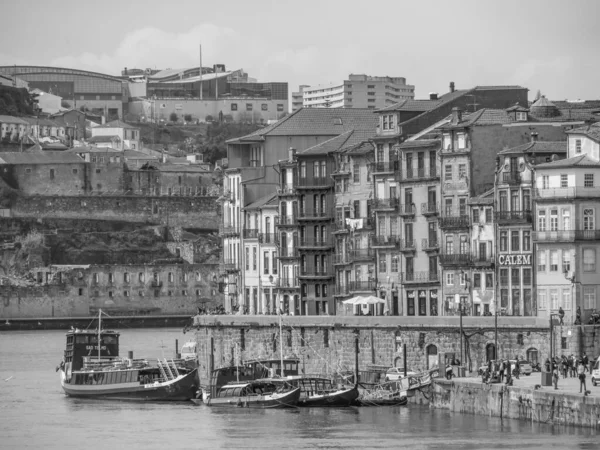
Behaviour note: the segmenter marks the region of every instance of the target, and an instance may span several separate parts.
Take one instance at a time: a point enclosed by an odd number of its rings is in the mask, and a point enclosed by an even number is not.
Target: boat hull
[[[352,387],[354,388],[343,389],[325,394],[302,396],[297,406],[308,407],[343,407],[355,404],[357,397],[358,399],[359,393],[357,387]]]
[[[209,406],[214,407],[240,407],[264,409],[279,408],[285,408],[294,407],[298,404],[300,397],[300,388],[297,388],[282,394],[277,393],[266,395],[259,395],[221,398],[216,398],[206,397],[204,403]]]
[[[197,369],[194,369],[188,373],[168,382],[148,384],[131,383],[127,383],[111,385],[72,385],[66,382],[65,377],[65,373],[61,369],[61,385],[66,395],[72,397],[81,398],[115,400],[138,401],[187,401],[195,398],[199,385]]]

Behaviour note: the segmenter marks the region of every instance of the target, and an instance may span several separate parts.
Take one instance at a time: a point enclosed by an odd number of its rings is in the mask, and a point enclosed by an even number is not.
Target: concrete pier
[[[437,378],[431,388],[430,392],[419,393],[411,399],[411,403],[428,403],[433,408],[447,409],[454,412],[526,420],[534,422],[575,426],[600,429],[600,387],[591,386],[591,377],[587,373],[587,390],[592,392],[586,396],[579,392],[579,378],[560,378],[557,391],[553,386],[541,386],[541,373],[534,373],[529,376],[523,376],[518,380],[514,380],[512,387],[502,384],[483,384],[480,378],[456,378],[452,380]]]

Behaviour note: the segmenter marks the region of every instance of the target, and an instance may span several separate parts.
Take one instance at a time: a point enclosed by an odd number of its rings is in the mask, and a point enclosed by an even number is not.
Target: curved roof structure
[[[0,73],[18,76],[40,74],[55,74],[78,75],[106,79],[106,80],[122,82],[123,81],[115,76],[94,72],[68,68],[45,66],[26,66],[15,65],[11,66],[0,66]]]

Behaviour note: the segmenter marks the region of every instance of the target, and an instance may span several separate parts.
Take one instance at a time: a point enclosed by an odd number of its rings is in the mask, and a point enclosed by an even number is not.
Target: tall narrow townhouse
[[[323,109],[301,109],[271,125],[262,128],[250,134],[227,141],[229,166],[224,175],[224,188],[225,194],[222,198],[223,222],[221,229],[221,236],[223,240],[223,260],[221,274],[225,288],[227,310],[245,313],[258,313],[265,299],[260,299],[261,294],[258,290],[255,301],[254,290],[246,291],[245,250],[243,227],[248,226],[250,230],[253,225],[245,225],[244,221],[243,208],[277,191],[282,185],[281,174],[278,170],[280,161],[289,160],[290,147],[299,152],[329,140],[351,130],[360,130],[372,133],[375,127],[375,117],[372,110],[364,109],[339,109],[331,110]],[[294,280],[293,274],[287,278],[277,279],[273,283],[278,297],[288,295],[290,314],[300,314],[300,300],[294,304],[294,294],[280,292],[280,285],[286,280]],[[280,220],[287,220],[293,212],[290,208]],[[258,259],[264,256],[264,252],[259,256],[257,247],[257,271],[259,266]],[[256,283],[249,286],[255,287]]]
[[[335,219],[333,231],[335,248],[333,263],[335,268],[335,286],[334,297],[336,301],[336,310],[338,315],[356,315],[360,314],[381,315],[386,311],[383,305],[343,305],[343,301],[355,295],[369,296],[377,294],[377,283],[375,269],[375,252],[371,246],[371,237],[374,230],[372,188],[372,178],[370,162],[374,155],[374,146],[367,141],[339,150],[335,155],[335,169],[333,176],[335,183]]]
[[[399,166],[396,175],[398,188],[397,193],[390,196],[398,195],[399,201],[397,207],[401,236],[398,247],[401,263],[401,289],[402,309],[406,315],[435,316],[439,314],[439,300],[440,282],[438,266],[439,240],[438,222],[440,193],[438,152],[440,148],[440,141],[436,139],[409,140],[393,148],[399,154]]]
[[[442,134],[441,165],[441,212],[439,225],[442,235],[442,247],[440,259],[443,280],[458,279],[464,288],[463,314],[470,315],[485,312],[480,308],[475,308],[473,290],[474,258],[478,258],[483,247],[473,249],[472,220],[469,214],[470,199],[481,195],[495,186],[495,161],[501,151],[529,143],[532,132],[537,133],[539,141],[552,141],[565,140],[565,130],[581,123],[581,119],[573,120],[570,115],[546,102],[542,105],[532,105],[531,110],[517,105],[504,109],[483,109],[464,116],[459,108],[454,108],[447,124],[441,125],[436,129]],[[508,172],[506,180],[501,178],[502,193],[495,198],[495,209],[502,221],[501,228],[515,238],[515,251],[507,244],[504,250],[496,254],[496,282],[499,283],[499,269],[506,261],[506,255],[513,255],[521,261],[531,261],[531,250],[522,253],[524,231],[527,246],[527,229],[531,227],[526,204],[531,202],[527,188],[517,184],[518,175],[513,175],[521,170],[518,165],[516,172]],[[532,296],[533,278],[526,265],[515,272],[515,279],[518,283],[506,298],[508,291],[496,292],[496,296],[505,295],[504,313],[516,315],[535,314],[533,300],[528,300],[526,309],[523,296]],[[461,311],[450,299],[457,295],[456,288],[443,283],[444,313],[451,315]],[[513,294],[519,298],[512,306],[511,299]],[[499,205],[505,194],[507,204]],[[496,236],[496,242],[501,246],[500,236]],[[531,288],[523,283],[523,276]],[[511,210],[510,200],[514,206]]]
[[[532,221],[532,200],[533,176],[535,165],[557,158],[564,159],[566,152],[566,141],[538,141],[537,133],[532,133],[531,141],[525,144],[501,151],[498,155],[494,194],[496,206],[495,219],[497,226],[497,234],[498,252],[497,256],[498,270],[498,284],[499,314],[520,316],[537,316],[535,265],[532,241],[533,226]]]
[[[252,203],[244,208],[244,216],[243,241],[244,245],[243,258],[243,267],[245,284],[244,289],[244,296],[250,300],[248,309],[250,314],[275,314],[279,310],[285,311],[289,309],[289,301],[279,304],[276,298],[276,287],[279,283],[278,250],[278,239],[274,229],[278,219],[278,208],[277,193],[272,193]]]
[[[599,309],[598,296],[600,292],[600,229],[598,223],[600,212],[600,124],[593,124],[568,131],[567,159],[538,164],[535,168],[535,182],[534,197],[536,218],[534,239],[537,253],[537,294],[539,315],[548,317],[562,307],[565,313],[565,324],[571,324],[577,320],[579,310],[582,323],[587,323],[592,313]]]

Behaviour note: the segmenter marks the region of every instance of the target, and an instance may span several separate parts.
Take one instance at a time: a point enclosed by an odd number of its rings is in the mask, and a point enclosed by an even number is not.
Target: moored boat
[[[357,401],[361,406],[389,406],[404,405],[408,403],[407,391],[403,389],[402,383],[398,381],[391,381],[372,386],[361,390],[359,395]]]
[[[71,329],[66,336],[66,347],[63,360],[57,369],[60,373],[60,381],[65,394],[72,397],[93,398],[116,400],[161,401],[182,401],[194,398],[199,386],[197,368],[190,368],[181,361],[176,359],[150,361],[143,359],[134,359],[131,352],[128,358],[119,357],[119,332],[101,329],[100,319],[98,330],[85,330]]]
[[[301,392],[298,406],[309,407],[341,407],[350,406],[354,404],[359,395],[358,387],[334,383],[331,379],[318,377],[302,376],[288,376],[288,377],[269,380],[275,383],[286,384],[300,388]]]
[[[293,407],[297,405],[300,397],[300,388],[287,385],[278,384],[265,380],[255,380],[257,381],[237,382],[231,382],[219,388],[214,396],[208,393],[204,393],[203,398],[204,403],[209,406],[231,407],[266,408],[282,408]]]

